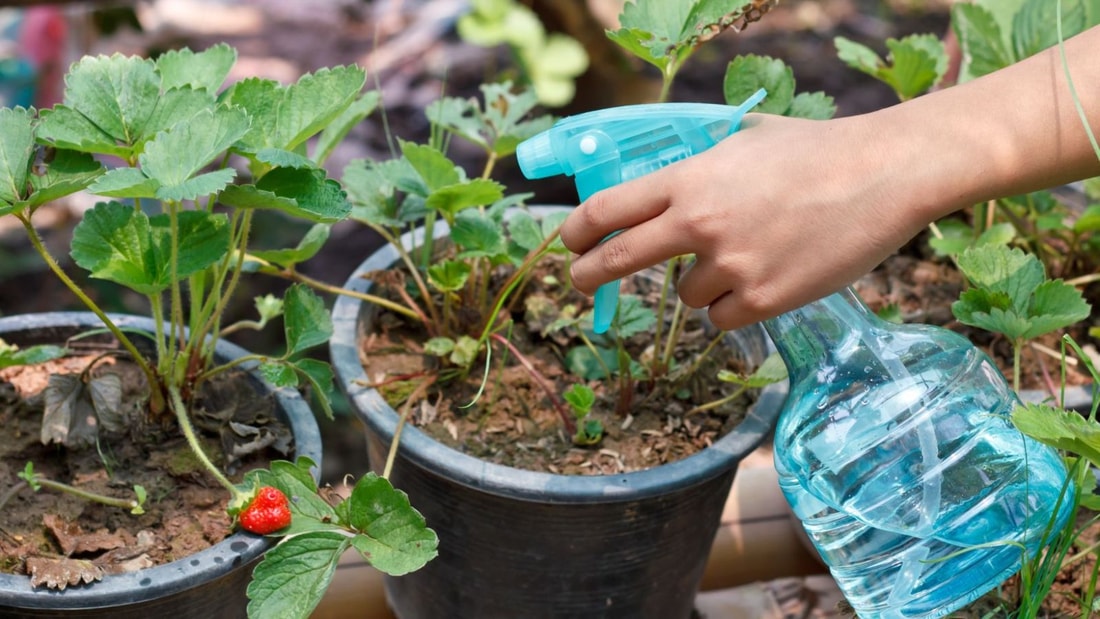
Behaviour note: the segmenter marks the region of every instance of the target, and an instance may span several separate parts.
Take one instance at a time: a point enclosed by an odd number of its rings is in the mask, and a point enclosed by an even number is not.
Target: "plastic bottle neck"
[[[849,287],[842,291],[823,298],[764,322],[764,326],[774,343],[788,370],[792,384],[823,368],[833,366],[839,362],[839,357],[851,352],[867,336],[867,328],[872,327],[876,318]]]

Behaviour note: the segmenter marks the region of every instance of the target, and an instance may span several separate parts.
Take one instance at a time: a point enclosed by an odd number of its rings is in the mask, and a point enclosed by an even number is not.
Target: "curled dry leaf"
[[[48,514],[43,517],[43,522],[57,541],[63,553],[67,556],[94,553],[126,546],[124,540],[116,533],[112,533],[105,529],[98,530],[92,533],[86,533],[78,524],[66,521],[56,514]]]
[[[39,587],[44,585],[48,588],[62,590],[69,586],[91,583],[102,579],[103,573],[102,569],[89,560],[62,558],[28,557],[26,561],[26,568],[31,577],[32,586]]]

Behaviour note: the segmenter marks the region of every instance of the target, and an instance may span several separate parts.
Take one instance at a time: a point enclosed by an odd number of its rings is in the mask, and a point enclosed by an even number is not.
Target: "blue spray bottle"
[[[947,615],[993,589],[1020,568],[1025,548],[1030,556],[1041,549],[1048,526],[1060,529],[1070,516],[1068,474],[1057,452],[1020,434],[1007,418],[1018,399],[989,358],[963,337],[939,327],[887,323],[870,312],[854,292],[849,288],[763,323],[789,371],[789,394],[780,415],[775,435],[775,463],[783,492],[850,603],[862,619],[936,619]],[[523,173],[532,179],[562,174],[575,176],[580,198],[705,150],[739,129],[742,116],[764,97],[763,90],[738,107],[672,103],[611,108],[562,119],[550,129],[521,144],[517,153]],[[618,281],[601,288],[595,302],[595,331],[606,330],[614,317],[618,288]]]

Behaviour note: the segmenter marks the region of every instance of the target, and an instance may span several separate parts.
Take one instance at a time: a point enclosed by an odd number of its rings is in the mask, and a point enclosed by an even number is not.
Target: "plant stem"
[[[490,337],[503,344],[517,359],[532,378],[546,394],[561,418],[570,437],[576,433],[576,427],[572,416],[557,394],[553,386],[513,344],[506,338],[496,333],[491,333]]]
[[[695,414],[715,409],[740,397],[745,391],[747,387],[741,386],[732,393],[719,399],[711,401],[695,407],[691,409],[684,414],[685,417]]]
[[[177,345],[182,352],[184,348],[184,327],[181,285],[178,275],[179,251],[179,202],[170,199],[167,204],[170,228],[170,264],[171,276],[170,319],[171,337],[168,348],[169,357],[173,365],[172,371],[164,374],[171,377],[170,382],[181,384],[185,377],[178,374],[175,368],[186,368],[186,364],[175,364]]]
[[[27,215],[16,214],[22,223],[34,248],[55,275],[81,302],[101,320],[106,328],[115,336],[121,346],[127,350],[146,377],[150,390],[150,408],[155,415],[165,409],[164,393],[160,390],[156,373],[130,339],[109,319],[104,311],[73,282],[48,251]]]
[[[382,226],[369,222],[363,222],[370,228],[382,236],[387,243],[397,251],[402,261],[408,269],[424,301],[427,315],[431,318],[431,324],[442,324],[438,315],[431,301],[431,297],[427,286],[420,275],[418,268],[398,238],[392,234]],[[430,226],[434,221],[434,213],[430,213],[425,222],[425,233],[423,244],[426,249],[431,243],[431,230]]]
[[[277,274],[295,282],[304,284],[310,287],[324,292],[346,296],[364,301],[421,322],[428,323],[428,318],[423,313],[379,296],[366,293],[362,293],[331,285],[319,280],[314,279],[295,270],[283,270]]]
[[[131,499],[123,499],[106,496],[80,489],[73,486],[36,475],[34,477],[34,483],[50,489],[67,493],[82,499],[97,502],[109,506],[122,508],[130,510],[140,507],[139,503],[135,500]]]
[[[170,385],[168,389],[174,411],[180,428],[192,451],[206,469],[215,479],[221,485],[227,489],[234,498],[238,497],[241,493],[212,462],[206,454],[201,445],[190,421],[180,393],[176,386]]]
[[[389,479],[396,456],[397,450],[402,432],[412,406],[417,401],[424,395],[428,387],[435,382],[435,376],[430,376],[418,385],[406,400],[402,408],[400,416],[390,446],[382,475],[383,478]]]

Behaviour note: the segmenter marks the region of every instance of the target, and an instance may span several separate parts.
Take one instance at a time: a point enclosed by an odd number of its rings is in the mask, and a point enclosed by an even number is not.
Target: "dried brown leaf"
[[[39,587],[44,585],[48,588],[62,590],[69,586],[90,583],[101,580],[103,576],[103,570],[90,561],[77,559],[63,558],[28,557],[26,561],[26,568],[31,577],[31,583],[33,587]]]

